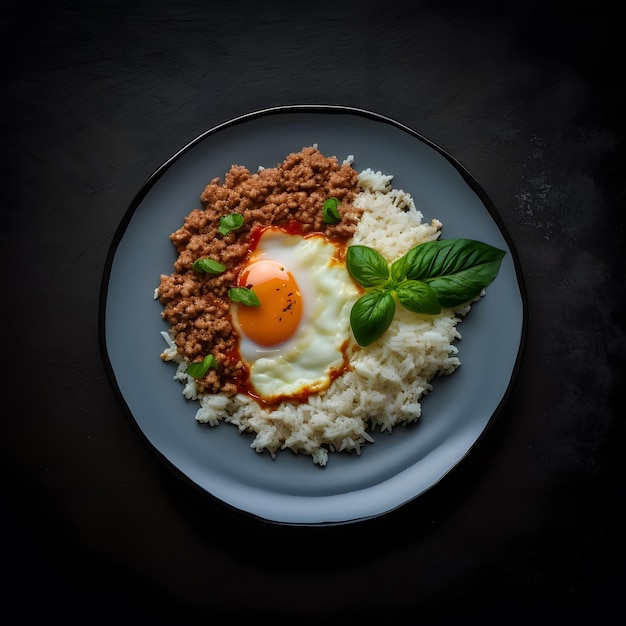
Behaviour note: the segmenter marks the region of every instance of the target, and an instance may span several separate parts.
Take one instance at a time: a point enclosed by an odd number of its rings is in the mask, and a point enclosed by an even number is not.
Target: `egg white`
[[[233,321],[240,338],[239,351],[250,372],[250,383],[261,397],[267,400],[280,396],[296,395],[304,390],[321,391],[329,385],[330,370],[340,368],[343,363],[342,344],[351,337],[349,316],[351,307],[359,295],[358,289],[351,279],[344,265],[333,261],[336,246],[321,236],[305,237],[269,230],[262,235],[250,261],[266,258],[278,261],[292,273],[299,287],[303,301],[303,310],[300,322],[294,334],[284,342],[269,348],[259,345],[246,336],[237,322],[237,307],[242,305],[233,305]]]

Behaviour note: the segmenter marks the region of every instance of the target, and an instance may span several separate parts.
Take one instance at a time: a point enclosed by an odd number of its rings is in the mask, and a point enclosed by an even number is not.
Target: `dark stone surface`
[[[624,582],[624,423],[617,405],[624,383],[624,109],[624,79],[616,69],[622,36],[616,13],[600,2],[581,10],[574,2],[504,2],[287,3],[277,2],[26,2],[2,3],[3,48],[2,249],[3,326],[7,337],[3,383],[2,475],[4,606],[14,605],[21,617],[59,617],[73,623],[103,623],[124,616],[154,623],[180,623],[262,615],[274,621],[347,623],[366,618],[393,625],[403,613],[432,624],[474,616],[490,623],[517,623],[541,616],[582,621],[620,608]],[[504,413],[467,461],[427,495],[388,515],[355,527],[291,528],[262,524],[227,510],[190,489],[159,462],[127,421],[105,374],[98,343],[98,299],[106,255],[115,230],[138,189],[158,166],[204,130],[249,111],[297,102],[340,104],[373,110],[408,125],[443,147],[467,167],[494,201],[520,255],[529,299],[530,317],[524,363]]]

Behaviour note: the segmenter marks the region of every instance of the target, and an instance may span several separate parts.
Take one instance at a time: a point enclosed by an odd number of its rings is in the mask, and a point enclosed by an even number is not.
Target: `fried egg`
[[[249,371],[249,383],[258,399],[267,402],[299,397],[325,390],[332,381],[332,374],[344,367],[344,351],[351,338],[349,315],[351,307],[359,295],[359,290],[350,277],[343,261],[339,261],[336,245],[319,233],[306,236],[290,234],[276,228],[266,228],[262,234],[256,247],[239,275],[238,286],[250,288],[258,297],[261,306],[251,306],[241,303],[233,303],[231,311],[234,326],[239,336],[239,352]]]

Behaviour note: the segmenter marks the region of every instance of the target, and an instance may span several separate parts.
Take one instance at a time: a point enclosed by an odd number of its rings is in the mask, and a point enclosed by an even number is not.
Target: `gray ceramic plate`
[[[510,240],[488,198],[464,168],[427,139],[398,122],[367,111],[343,107],[321,105],[283,107],[251,113],[207,131],[175,155],[152,176],[136,196],[113,240],[102,285],[100,334],[103,356],[113,385],[131,417],[154,450],[172,467],[208,494],[249,515],[276,523],[312,525],[352,522],[384,514],[423,494],[462,461],[500,410],[518,369],[525,334],[526,306],[519,265]],[[164,364],[158,356],[165,346],[160,333],[167,328],[160,316],[161,304],[152,298],[161,273],[171,273],[176,253],[168,238],[192,208],[200,207],[199,195],[211,178],[223,176],[234,162],[255,171],[258,166],[275,167],[287,154],[316,143],[324,154],[342,159],[354,154],[356,169],[372,168],[394,176],[394,186],[411,193],[426,222],[435,217],[443,222],[443,238],[475,238],[507,250],[498,276],[459,327],[463,339],[457,342],[462,365],[452,376],[435,379],[433,392],[424,399],[422,420],[414,426],[396,428],[392,434],[375,432],[375,443],[366,447],[361,454],[331,454],[326,468],[315,466],[309,457],[285,451],[274,460],[267,454],[258,454],[249,447],[253,437],[239,434],[236,428],[226,423],[214,428],[195,422],[197,403],[184,400],[181,384],[174,380],[174,364]]]

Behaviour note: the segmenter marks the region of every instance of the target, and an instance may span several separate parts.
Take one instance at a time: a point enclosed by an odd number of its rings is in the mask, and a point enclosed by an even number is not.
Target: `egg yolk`
[[[279,344],[289,339],[297,328],[301,318],[303,309],[301,293],[294,277],[280,262],[270,259],[261,259],[248,264],[239,277],[239,285],[252,289],[259,299],[260,306],[239,305],[236,314],[242,332],[251,340],[260,345],[267,347]]]

